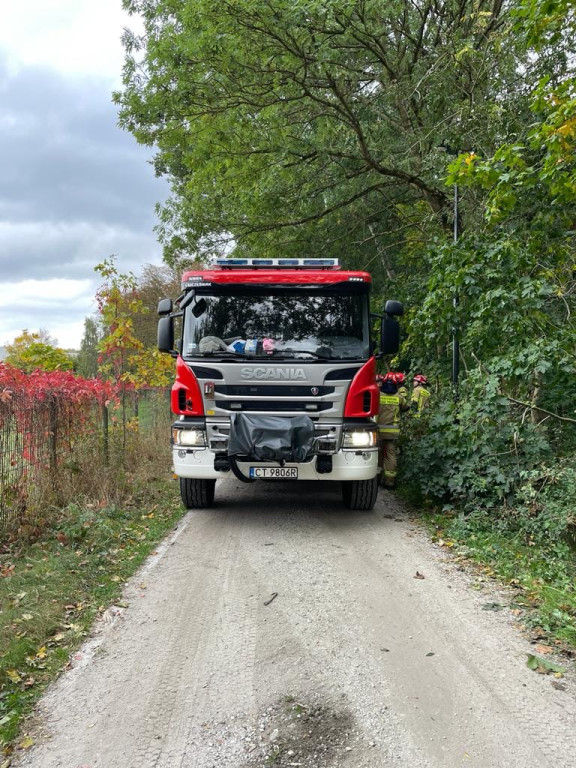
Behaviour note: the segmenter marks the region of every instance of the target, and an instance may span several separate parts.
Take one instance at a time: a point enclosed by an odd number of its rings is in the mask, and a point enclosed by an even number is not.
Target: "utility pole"
[[[459,295],[457,290],[455,289],[453,297],[454,319],[454,323],[452,329],[452,384],[455,398],[457,399],[458,395],[459,361],[459,331],[457,314],[459,303]],[[454,183],[453,218],[453,241],[455,246],[459,238],[459,194],[458,185]],[[455,157],[459,156],[459,151],[453,148],[447,143],[437,146],[437,149]]]
[[[459,333],[457,313],[459,304],[459,296],[456,290],[453,299],[453,305],[455,313],[453,330],[452,359],[452,380],[455,396],[457,398],[458,390],[459,366]],[[454,184],[454,208],[453,215],[454,219],[453,228],[453,234],[454,244],[457,244],[459,236],[458,185]]]

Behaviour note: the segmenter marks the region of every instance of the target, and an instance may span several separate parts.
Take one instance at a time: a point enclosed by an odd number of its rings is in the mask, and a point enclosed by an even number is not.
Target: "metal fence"
[[[168,446],[170,421],[169,396],[166,390],[127,391],[116,401],[109,403],[94,399],[77,402],[62,394],[42,393],[40,397],[33,397],[27,392],[12,391],[0,397],[0,535],[20,524],[39,504],[57,504],[64,501],[65,492],[80,475],[124,464],[129,454],[131,463],[138,460],[138,445],[143,436],[159,431]]]

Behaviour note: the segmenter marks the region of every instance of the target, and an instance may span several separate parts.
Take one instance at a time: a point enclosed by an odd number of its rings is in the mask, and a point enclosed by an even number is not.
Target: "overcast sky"
[[[137,145],[133,137],[116,127],[116,110],[111,101],[111,92],[120,85],[123,52],[120,40],[123,28],[137,24],[121,10],[121,0],[28,0],[18,3],[3,3],[0,41],[0,347],[23,330],[47,329],[63,347],[79,348],[85,317],[95,311],[94,294],[100,280],[92,269],[99,262],[115,253],[120,270],[138,273],[142,264],[161,262],[161,249],[152,230],[155,222],[154,204],[167,196],[167,184],[156,178],[148,161],[151,151]]]

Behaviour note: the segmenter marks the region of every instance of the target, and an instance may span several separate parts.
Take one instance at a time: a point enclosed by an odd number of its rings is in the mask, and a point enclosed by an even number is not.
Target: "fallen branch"
[[[545,409],[538,405],[534,406],[511,397],[504,395],[508,400],[522,406],[525,406],[527,409],[534,410],[547,414],[547,415],[562,421],[566,421],[572,423],[576,423],[576,419],[571,418],[559,415]]]

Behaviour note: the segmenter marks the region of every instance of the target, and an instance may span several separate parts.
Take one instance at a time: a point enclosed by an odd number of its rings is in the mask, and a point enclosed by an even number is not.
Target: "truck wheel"
[[[195,509],[208,508],[212,506],[214,500],[216,480],[202,479],[180,478],[180,489],[182,502],[187,509]]]
[[[378,490],[378,477],[368,480],[342,481],[342,495],[345,506],[349,509],[356,510],[368,511],[373,509],[377,498]]]

